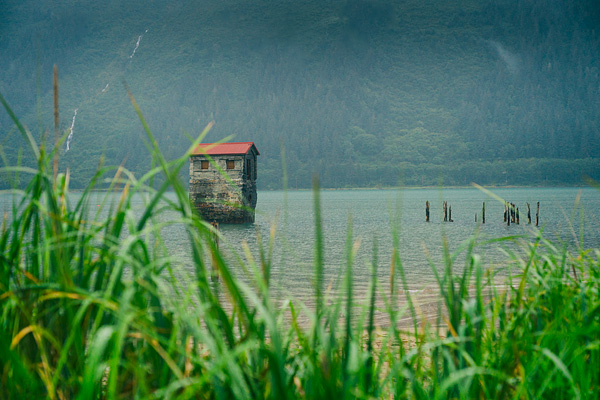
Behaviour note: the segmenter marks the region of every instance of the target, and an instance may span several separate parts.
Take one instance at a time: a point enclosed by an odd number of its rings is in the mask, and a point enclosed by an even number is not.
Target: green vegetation
[[[458,252],[466,252],[466,266],[453,265],[457,255],[446,250],[443,273],[438,276],[441,305],[437,322],[419,322],[415,302],[407,293],[407,308],[398,310],[399,286],[405,283],[400,253],[394,250],[390,293],[382,310],[375,310],[375,295],[384,296],[380,283],[372,278],[369,302],[364,304],[351,293],[354,249],[351,220],[347,231],[345,286],[338,296],[326,297],[322,284],[323,252],[318,184],[315,184],[315,311],[291,301],[280,308],[270,296],[270,248],[262,248],[258,261],[248,252],[240,265],[251,277],[249,285],[236,278],[213,241],[211,228],[191,211],[186,191],[177,177],[188,155],[167,163],[133,98],[129,96],[143,123],[154,167],[139,180],[122,167],[117,169],[102,207],[109,212],[104,218],[93,218],[92,189],[115,169],[101,167],[77,203],[72,205],[68,193],[69,175],[60,175],[55,182],[49,173],[52,158],[8,111],[29,146],[29,156],[38,159],[38,168],[17,167],[1,169],[13,181],[15,173],[32,176],[24,192],[16,189],[11,214],[4,217],[0,240],[0,397],[4,399],[40,398],[61,399],[226,399],[291,398],[324,399],[392,398],[397,399],[597,399],[600,395],[600,250],[579,248],[574,254],[565,247],[557,247],[540,237],[519,239],[522,247],[505,260],[513,273],[505,286],[498,286],[478,255],[475,235]],[[172,223],[183,226],[192,245],[195,274],[184,285],[175,278],[176,264],[161,241],[160,229]],[[391,322],[382,335],[375,335],[374,312],[385,311]],[[146,199],[145,209],[139,215],[131,208],[134,195]],[[404,313],[413,317],[414,328],[401,329],[397,323]],[[220,280],[211,281],[207,260],[211,260]],[[153,179],[161,175],[163,183],[153,190]],[[373,278],[378,255],[376,245],[373,251]],[[175,201],[164,196],[165,190],[175,191]],[[298,322],[303,314],[310,317],[306,325]],[[176,215],[164,222],[163,214]]]
[[[167,159],[178,159],[190,145],[185,132],[195,135],[214,119],[215,125],[205,140],[213,141],[233,134],[235,141],[255,141],[260,151],[259,189],[282,188],[281,145],[286,147],[289,187],[310,188],[313,172],[319,173],[322,187],[354,187],[438,184],[441,175],[444,185],[487,184],[508,185],[540,185],[581,184],[584,175],[600,180],[600,34],[600,9],[596,0],[465,0],[458,2],[443,0],[298,0],[283,2],[268,0],[200,0],[175,3],[167,0],[98,1],[4,0],[0,24],[0,89],[29,127],[52,127],[52,99],[50,74],[56,62],[60,73],[62,133],[69,130],[75,108],[79,109],[70,151],[61,155],[61,170],[71,169],[71,188],[86,188],[103,154],[108,165],[122,165],[140,177],[150,168],[150,158],[140,148],[144,136],[121,88],[122,78],[130,84]],[[15,166],[21,141],[4,114],[0,118],[1,144],[11,164]],[[35,159],[25,158],[22,163],[35,168]],[[134,56],[130,58],[140,35],[144,35]]]

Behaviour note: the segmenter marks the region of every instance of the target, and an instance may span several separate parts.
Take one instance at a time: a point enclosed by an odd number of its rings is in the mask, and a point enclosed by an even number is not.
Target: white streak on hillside
[[[129,58],[133,58],[134,55],[139,46],[141,39],[143,35],[140,35],[138,38],[137,42],[133,51]]]
[[[497,53],[498,55],[506,65],[510,72],[517,75],[520,71],[520,66],[521,62],[519,57],[513,53],[508,50],[498,42],[494,41],[489,41],[489,43]]]
[[[69,151],[70,147],[70,143],[73,137],[74,127],[75,122],[78,109],[75,109],[69,134],[67,138],[66,148],[66,152]]]
[[[105,87],[102,91],[102,93],[106,92],[109,86],[108,82]]]
[[[139,36],[136,43],[135,47],[132,53],[129,57],[131,60],[135,54],[138,48],[140,43],[143,36],[143,35],[144,34],[140,35]],[[146,29],[144,33],[147,33],[148,31],[148,29]]]

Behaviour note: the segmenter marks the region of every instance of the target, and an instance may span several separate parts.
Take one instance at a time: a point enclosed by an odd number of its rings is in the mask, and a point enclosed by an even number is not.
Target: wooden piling
[[[451,212],[451,205],[449,208],[449,222],[453,222]]]
[[[482,211],[482,224],[485,224],[485,202],[483,202]]]
[[[429,222],[430,220],[430,208],[429,201],[426,201],[426,222]]]
[[[531,224],[531,217],[530,204],[528,203],[526,203],[527,207],[527,212],[528,224]]]
[[[537,203],[536,220],[536,227],[538,226],[539,222],[539,208],[540,204],[538,201]]]
[[[516,224],[519,224],[519,210],[517,206],[516,211]]]

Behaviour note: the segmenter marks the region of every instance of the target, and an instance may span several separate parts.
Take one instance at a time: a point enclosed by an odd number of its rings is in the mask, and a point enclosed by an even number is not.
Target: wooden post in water
[[[430,220],[430,208],[429,201],[426,201],[426,222],[429,222]]]
[[[508,204],[505,200],[504,215],[504,222],[507,222],[507,204]]]
[[[451,205],[449,208],[449,222],[453,222],[451,212]]]
[[[511,220],[511,216],[510,203],[507,202],[506,206],[507,208],[507,216],[506,220],[507,222],[507,226],[510,226]]]
[[[537,203],[536,220],[536,227],[538,226],[539,222],[539,208],[540,204],[538,201]]]
[[[519,210],[517,206],[516,211],[516,224],[519,224]]]
[[[530,204],[528,203],[526,203],[527,207],[527,212],[528,224],[531,224],[531,219]]]
[[[482,211],[482,224],[485,224],[485,202],[483,202]]]

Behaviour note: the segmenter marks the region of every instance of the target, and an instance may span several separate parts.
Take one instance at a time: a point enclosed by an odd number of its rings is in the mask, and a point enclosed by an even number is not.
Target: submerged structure
[[[206,221],[236,224],[243,223],[253,223],[255,218],[255,208],[257,201],[256,179],[257,175],[257,158],[260,154],[253,142],[242,142],[238,143],[200,144],[191,156],[190,163],[189,197],[192,204]]]

